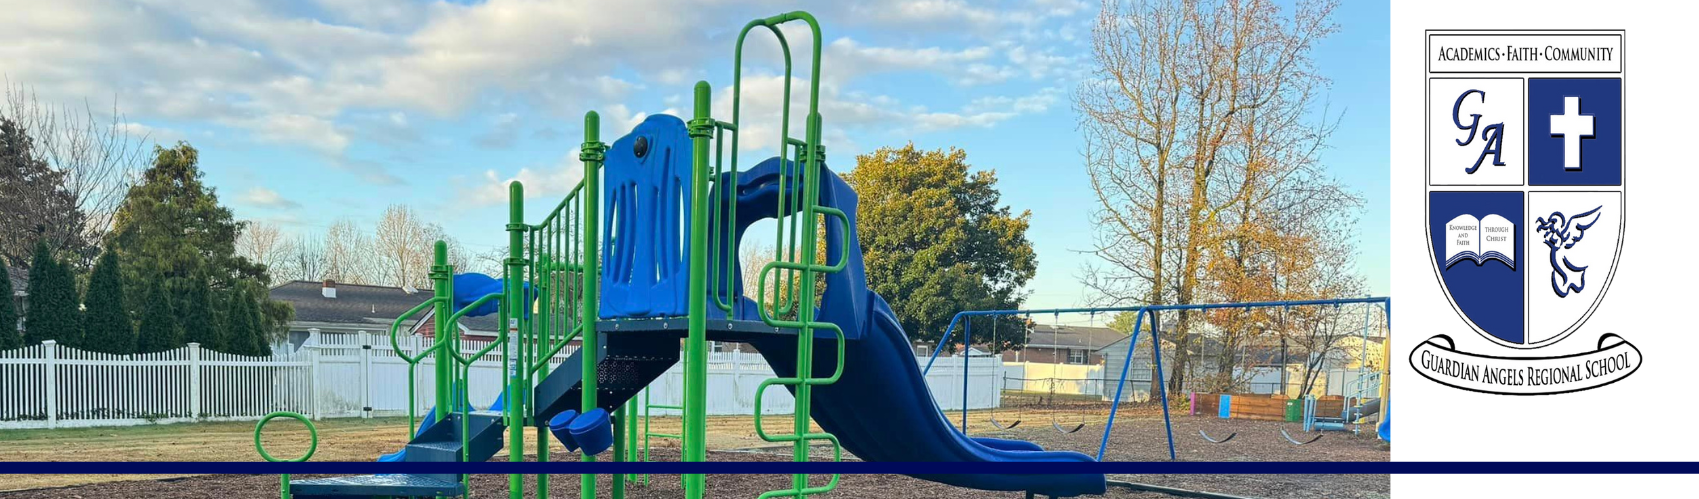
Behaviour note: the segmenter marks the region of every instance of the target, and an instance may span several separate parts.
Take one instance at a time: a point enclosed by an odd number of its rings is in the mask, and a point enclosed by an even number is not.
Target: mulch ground
[[[1279,434],[1282,428],[1301,441],[1308,439],[1294,423],[1218,419],[1213,417],[1174,415],[1175,456],[1181,461],[1387,461],[1390,446],[1367,435],[1354,436],[1347,432],[1330,432],[1314,443],[1301,446],[1290,444]],[[1319,498],[1384,499],[1391,495],[1388,475],[1329,475],[1326,463],[1316,463],[1316,474],[1296,475],[1111,475],[1111,479],[1250,497],[1305,499]],[[276,496],[278,477],[267,475],[205,475],[161,480],[124,481],[0,493],[0,499],[151,497],[181,499]],[[1103,435],[1103,415],[1057,414],[1055,423],[1070,428],[1085,421],[1085,428],[1071,435],[1053,429],[1051,414],[1040,412],[999,412],[995,417],[1005,425],[1021,419],[1019,426],[1004,431],[989,425],[989,414],[970,414],[972,435],[1028,440],[1052,450],[1069,450],[1095,455]],[[1104,459],[1112,461],[1159,461],[1168,459],[1168,439],[1157,407],[1126,408],[1119,414]],[[1023,494],[989,492],[953,487],[897,475],[846,475],[837,490],[823,497],[892,499],[902,497],[952,498],[1019,497]],[[717,475],[708,477],[708,497],[753,498],[765,491],[789,488],[789,475]],[[653,475],[647,484],[628,487],[627,498],[675,498],[683,496],[678,475]],[[709,461],[753,462],[790,460],[788,448],[767,452],[729,449],[710,452]],[[497,497],[507,494],[506,476],[474,476],[472,497]],[[575,475],[559,475],[550,479],[550,497],[578,497],[579,481]],[[1111,488],[1106,498],[1162,498],[1168,494]],[[677,447],[656,447],[651,459],[670,462],[679,458]],[[1197,434],[1201,429],[1217,440],[1236,434],[1230,442],[1212,445]],[[599,496],[609,497],[611,477],[599,477]],[[526,477],[527,491],[533,490],[534,477]],[[828,478],[820,475],[812,483],[817,485]]]

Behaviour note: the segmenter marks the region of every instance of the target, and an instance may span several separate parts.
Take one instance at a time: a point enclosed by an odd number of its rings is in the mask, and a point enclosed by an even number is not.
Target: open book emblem
[[[1455,218],[1446,224],[1446,254],[1445,267],[1448,269],[1459,262],[1466,260],[1473,261],[1478,266],[1495,259],[1513,269],[1517,266],[1515,260],[1515,224],[1501,216],[1494,214],[1485,216],[1478,219],[1474,216],[1466,214]]]

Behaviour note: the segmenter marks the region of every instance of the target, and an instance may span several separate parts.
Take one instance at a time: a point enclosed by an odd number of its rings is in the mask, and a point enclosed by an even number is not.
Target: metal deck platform
[[[710,319],[705,322],[710,339],[730,341],[762,336],[794,336],[798,329],[776,327],[759,320],[744,320]],[[673,333],[682,338],[687,331],[689,324],[688,317],[608,319],[598,320],[597,331],[610,334],[631,333]]]

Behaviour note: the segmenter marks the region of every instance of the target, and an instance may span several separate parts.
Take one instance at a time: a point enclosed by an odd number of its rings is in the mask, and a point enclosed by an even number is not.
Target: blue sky
[[[701,78],[715,85],[715,115],[727,116],[733,39],[745,20],[799,8],[790,2],[649,0],[541,2],[502,0],[471,4],[385,0],[323,0],[285,3],[215,0],[113,2],[77,0],[26,4],[0,23],[0,67],[10,81],[31,86],[47,101],[102,102],[116,96],[131,128],[165,144],[184,139],[200,149],[205,176],[239,217],[279,225],[286,233],[319,232],[344,217],[370,228],[387,204],[406,203],[478,252],[504,243],[506,181],[525,180],[536,216],[577,181],[583,112],[594,109],[603,115],[604,139],[610,142],[647,114],[688,109],[691,84]],[[1078,278],[1090,242],[1089,195],[1070,94],[1089,61],[1089,24],[1098,4],[1071,0],[988,2],[882,0],[807,4],[824,25],[823,107],[829,163],[844,166],[855,154],[912,141],[922,148],[961,147],[975,167],[997,170],[1007,205],[1033,213],[1032,239],[1040,259],[1029,307],[1060,307],[1087,302]],[[1376,295],[1388,293],[1388,10],[1382,2],[1344,2],[1335,18],[1342,31],[1318,44],[1317,65],[1333,82],[1328,102],[1345,115],[1323,159],[1329,170],[1368,201],[1359,224],[1358,270]],[[770,154],[780,69],[755,62],[745,68],[746,165]],[[773,61],[777,51],[769,36],[756,36],[745,60]],[[801,30],[788,30],[795,52],[807,51]]]

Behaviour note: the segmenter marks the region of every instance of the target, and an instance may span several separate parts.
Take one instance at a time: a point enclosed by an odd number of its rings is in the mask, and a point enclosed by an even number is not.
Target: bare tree
[[[505,261],[510,252],[510,248],[497,246],[471,256],[471,261],[467,262],[467,271],[498,277],[502,276],[505,270]]]
[[[776,299],[776,291],[773,284],[780,273],[769,273],[768,283],[763,284],[760,279],[760,273],[762,268],[773,261],[773,256],[776,252],[771,244],[751,243],[742,247],[740,251],[740,263],[742,275],[743,295],[753,300],[759,300],[763,298],[757,291],[765,286],[765,293],[764,297],[766,301],[763,305],[771,304]]]
[[[23,129],[32,142],[31,154],[60,175],[59,183],[71,196],[70,206],[33,214],[34,224],[17,225],[8,223],[8,229],[32,229],[39,226],[48,230],[35,230],[35,235],[22,248],[31,248],[35,237],[49,237],[50,245],[66,253],[80,269],[90,266],[112,224],[112,217],[139,172],[150,158],[148,147],[151,143],[145,133],[137,134],[119,111],[115,100],[110,114],[96,113],[86,100],[82,106],[43,104],[34,91],[6,79],[5,102],[0,103],[0,119],[12,121]],[[11,208],[23,208],[21,203]]]
[[[260,222],[249,221],[246,229],[237,237],[236,248],[239,256],[245,257],[251,261],[264,265],[270,270],[279,267],[285,257],[286,242],[282,238],[281,234],[277,226]]]
[[[373,271],[370,254],[373,245],[370,240],[352,220],[344,219],[336,222],[327,230],[324,240],[324,267],[323,278],[343,282],[368,284],[376,281],[378,277]]]
[[[1084,158],[1098,204],[1093,220],[1097,230],[1091,251],[1104,263],[1086,267],[1082,281],[1108,304],[1154,303],[1191,305],[1209,297],[1208,272],[1232,234],[1225,221],[1235,207],[1267,208],[1273,199],[1318,178],[1300,173],[1319,170],[1319,153],[1333,125],[1312,116],[1328,81],[1316,72],[1309,55],[1315,42],[1337,30],[1329,19],[1336,4],[1330,0],[1300,1],[1288,16],[1270,0],[1227,0],[1216,2],[1161,0],[1126,4],[1106,0],[1093,31],[1095,72],[1074,93],[1085,138]],[[1179,346],[1170,389],[1182,388],[1194,345],[1193,314],[1181,312],[1164,333]]]
[[[431,243],[427,242],[426,231],[416,213],[407,205],[391,204],[383,213],[376,228],[376,251],[379,259],[382,278],[390,285],[422,287],[428,280],[428,273],[431,260]]]
[[[424,271],[420,274],[424,283],[429,283],[428,273],[429,269],[434,263],[434,245],[436,241],[444,241],[447,252],[447,263],[454,268],[456,273],[473,271],[475,257],[461,243],[458,239],[448,234],[442,226],[434,222],[421,226],[421,243],[411,255],[419,269]]]
[[[279,274],[290,279],[308,281],[316,281],[325,277],[326,267],[326,254],[324,240],[319,237],[303,234],[290,241],[286,241],[281,249],[282,257]]]

